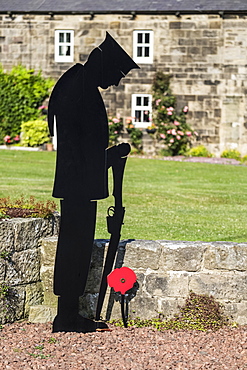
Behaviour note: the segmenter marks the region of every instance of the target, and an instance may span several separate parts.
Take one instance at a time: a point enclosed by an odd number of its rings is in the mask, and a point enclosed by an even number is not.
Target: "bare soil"
[[[108,332],[84,333],[52,333],[52,323],[36,324],[24,322],[5,325],[0,332],[1,340],[0,369],[22,370],[37,369],[71,369],[75,370],[98,369],[120,370],[173,369],[179,370],[196,369],[213,369],[226,370],[247,369],[247,326],[236,328],[225,328],[215,332],[181,331],[165,331],[161,332],[151,328],[135,328],[131,327],[125,328],[110,326],[112,330]]]

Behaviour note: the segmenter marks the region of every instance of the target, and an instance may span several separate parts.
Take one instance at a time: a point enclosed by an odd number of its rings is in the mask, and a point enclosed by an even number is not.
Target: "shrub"
[[[132,119],[128,118],[130,119],[127,119],[127,124],[126,129],[130,137],[132,148],[131,153],[134,154],[138,154],[142,153],[142,138],[143,134],[141,129],[135,127],[133,123],[132,124]]]
[[[49,132],[48,128],[47,121],[40,119],[36,120],[24,122],[23,122],[21,126],[21,143],[22,145],[32,147],[41,145],[48,142],[50,140],[49,136]]]
[[[20,199],[12,200],[8,197],[4,198],[0,198],[0,218],[17,218],[21,217],[25,218],[32,217],[37,217],[46,218],[50,216],[55,212],[56,208],[55,202],[49,200],[46,202],[34,200],[36,199],[32,196],[27,200],[22,197]]]
[[[122,118],[116,117],[110,117],[108,118],[109,136],[109,145],[116,145],[118,142],[119,135],[120,135],[123,129],[123,123]]]
[[[164,321],[162,319],[162,314],[160,318],[145,320],[138,318],[129,321],[129,326],[142,327],[154,327],[159,330],[192,330],[206,331],[211,330],[215,331],[225,326],[229,326],[229,319],[225,315],[223,311],[223,305],[215,301],[215,300],[212,296],[195,294],[194,292],[190,292],[189,297],[187,298],[184,306],[180,308],[180,313],[170,320]],[[112,323],[119,326],[123,326],[122,321],[113,320]]]
[[[205,146],[201,145],[198,146],[193,148],[191,148],[186,154],[186,155],[194,157],[213,157],[213,154],[208,151]]]
[[[170,76],[166,75],[162,72],[157,72],[154,79],[152,87],[153,93],[153,123],[157,127],[156,135],[157,139],[164,142],[170,156],[185,154],[193,139],[198,135],[196,131],[194,131],[186,121],[186,115],[188,111],[188,106],[184,106],[180,113],[176,113],[176,97],[173,95],[169,86]]]
[[[241,153],[238,151],[234,149],[227,149],[229,150],[225,150],[221,153],[221,157],[224,158],[235,159],[239,161],[241,161]]]
[[[241,160],[242,163],[245,164],[247,163],[247,155],[246,155],[242,157]]]
[[[45,79],[41,76],[41,72],[35,73],[33,69],[29,70],[22,66],[16,66],[9,72],[5,73],[2,67],[0,65],[0,142],[7,135],[13,138],[20,134],[21,123],[24,122],[37,119],[40,114],[39,108],[43,102],[49,95],[50,90],[54,83],[51,79]]]

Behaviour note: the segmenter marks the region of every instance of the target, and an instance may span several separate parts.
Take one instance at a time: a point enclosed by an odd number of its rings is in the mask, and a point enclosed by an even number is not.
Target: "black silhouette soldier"
[[[61,221],[57,247],[54,274],[54,294],[58,296],[58,311],[53,323],[53,332],[63,331],[90,332],[100,329],[104,330],[107,326],[104,322],[90,320],[79,315],[78,310],[79,298],[84,292],[90,265],[95,229],[97,200],[108,197],[108,177],[107,170],[111,165],[109,158],[114,157],[114,151],[108,149],[108,120],[104,104],[101,96],[98,87],[105,89],[112,85],[118,85],[121,79],[133,68],[139,68],[115,40],[107,33],[105,40],[101,45],[93,50],[84,66],[78,63],[63,74],[54,87],[50,98],[48,112],[48,123],[51,136],[54,136],[54,119],[56,124],[57,136],[57,154],[53,196],[61,199]],[[121,157],[129,153],[128,144],[121,144],[116,147],[121,149],[115,151]]]

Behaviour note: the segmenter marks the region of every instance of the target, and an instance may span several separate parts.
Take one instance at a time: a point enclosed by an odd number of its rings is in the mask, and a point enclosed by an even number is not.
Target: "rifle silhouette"
[[[112,166],[113,178],[113,191],[112,195],[114,195],[115,205],[108,208],[107,217],[107,225],[108,231],[111,235],[102,276],[99,294],[96,311],[96,320],[99,320],[107,288],[107,276],[112,270],[120,239],[121,235],[121,228],[123,224],[125,209],[122,202],[122,190],[123,180],[125,165],[127,160],[127,156],[130,151],[130,145],[126,143],[122,143],[117,146],[114,146],[108,149],[107,150],[108,168]]]

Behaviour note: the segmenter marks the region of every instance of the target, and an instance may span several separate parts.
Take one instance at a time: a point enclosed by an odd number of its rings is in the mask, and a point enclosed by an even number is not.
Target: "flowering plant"
[[[15,135],[13,138],[9,135],[6,135],[3,140],[5,141],[3,142],[7,145],[9,145],[15,143],[19,143],[20,139],[20,136],[19,135]]]
[[[150,123],[152,124],[148,126],[147,129],[147,130],[151,131],[149,130],[156,130],[157,128],[155,124],[154,123]]]
[[[135,126],[133,123],[133,117],[127,117],[126,122],[126,129],[129,135],[131,140],[131,144],[137,154],[142,152],[142,136],[143,134],[141,129],[135,127]]]
[[[123,130],[123,124],[122,117],[121,119],[118,115],[117,117],[110,117],[108,118],[109,136],[109,145],[114,145],[118,143],[118,140],[119,136]]]
[[[170,76],[166,76],[161,72],[157,72],[153,85],[154,96],[153,107],[153,121],[157,129],[156,133],[156,137],[164,142],[167,148],[167,151],[171,156],[185,154],[193,139],[198,135],[196,131],[194,131],[186,121],[186,115],[188,112],[188,106],[184,106],[178,114],[175,108],[176,108],[176,98],[173,96],[169,87],[169,82]]]

